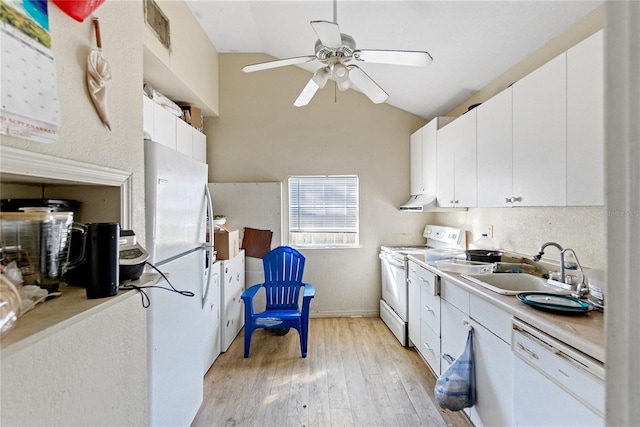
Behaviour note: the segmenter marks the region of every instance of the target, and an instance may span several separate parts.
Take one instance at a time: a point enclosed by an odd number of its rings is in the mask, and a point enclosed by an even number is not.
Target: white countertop
[[[594,359],[605,364],[605,321],[603,312],[595,310],[582,315],[567,315],[555,314],[539,310],[526,305],[513,296],[498,294],[465,279],[459,274],[439,270],[431,265],[426,263],[424,254],[410,254],[409,258],[440,276],[448,278],[454,281],[466,290],[485,299],[523,321],[589,356]]]
[[[20,317],[15,324],[0,340],[0,357],[5,357],[48,337],[105,309],[126,299],[138,296],[139,292],[130,290],[120,291],[116,296],[96,299],[86,299],[86,289],[82,287],[60,286],[61,295],[50,300],[41,303]],[[137,286],[142,286],[154,284],[160,279],[160,275],[153,273],[145,273],[137,280],[131,283]]]

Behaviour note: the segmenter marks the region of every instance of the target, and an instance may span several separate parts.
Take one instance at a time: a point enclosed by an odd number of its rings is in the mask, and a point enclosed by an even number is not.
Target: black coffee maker
[[[85,287],[89,299],[108,297],[116,295],[118,291],[119,281],[119,250],[120,228],[118,223],[101,222],[103,223],[86,223],[87,231],[85,250],[85,261],[74,270],[70,270],[64,278],[69,285]]]

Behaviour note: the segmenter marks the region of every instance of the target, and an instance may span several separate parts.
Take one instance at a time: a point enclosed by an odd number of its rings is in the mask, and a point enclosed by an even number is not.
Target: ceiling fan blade
[[[299,107],[307,105],[313,97],[317,91],[325,86],[329,78],[329,73],[326,68],[322,68],[317,70],[312,77],[308,82],[294,103],[294,106]]]
[[[311,21],[311,25],[321,42],[324,46],[330,49],[339,49],[342,45],[342,39],[339,27],[337,23],[326,21]]]
[[[357,66],[351,66],[349,75],[353,83],[373,102],[377,104],[385,102],[389,96],[376,82]]]
[[[352,56],[358,61],[373,63],[413,66],[428,66],[434,60],[429,53],[425,51],[412,51],[390,50],[355,50]]]
[[[303,56],[271,61],[259,63],[248,65],[242,68],[242,71],[249,73],[250,72],[260,71],[268,69],[292,65],[314,62],[317,59],[316,56],[310,55],[312,56]]]

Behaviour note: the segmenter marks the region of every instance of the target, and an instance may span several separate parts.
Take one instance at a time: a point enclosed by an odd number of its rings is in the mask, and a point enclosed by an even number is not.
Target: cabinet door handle
[[[520,196],[516,197],[512,197],[512,201],[515,202],[520,202],[522,201],[522,197]]]
[[[508,203],[513,203],[514,199],[514,197],[507,197],[506,199],[505,197],[505,202]]]
[[[426,310],[430,312],[434,312],[429,306],[425,304],[424,306]]]

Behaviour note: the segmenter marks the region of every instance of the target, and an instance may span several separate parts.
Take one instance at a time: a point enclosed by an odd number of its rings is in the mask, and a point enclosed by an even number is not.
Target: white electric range
[[[466,236],[464,230],[455,228],[435,225],[426,225],[423,234],[426,239],[425,245],[405,246],[384,245],[380,248],[382,296],[380,303],[380,316],[404,347],[412,345],[408,338],[408,255],[425,252],[430,249],[457,249],[462,250],[466,249]]]

